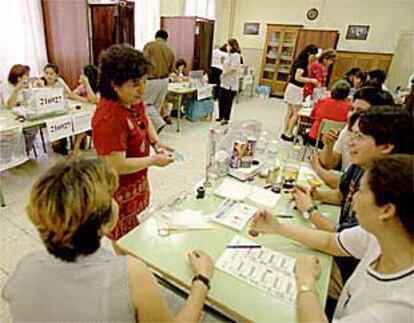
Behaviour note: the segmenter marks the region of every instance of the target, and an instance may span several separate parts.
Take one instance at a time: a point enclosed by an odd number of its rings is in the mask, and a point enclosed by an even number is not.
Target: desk
[[[161,237],[157,235],[157,226],[154,218],[150,218],[117,242],[120,248],[142,260],[154,271],[164,279],[181,289],[189,291],[193,275],[187,259],[186,253],[193,249],[199,249],[208,253],[215,262],[220,258],[226,246],[238,232],[216,224],[212,230],[198,231],[184,231],[172,232],[168,237]],[[297,321],[296,307],[292,306],[257,289],[240,280],[221,271],[216,269],[211,284],[211,289],[208,295],[207,304],[233,320],[270,322],[276,320],[287,322]],[[277,235],[262,235],[255,241],[271,249],[295,256],[302,254],[314,254],[320,257],[322,272],[317,287],[321,301],[323,304],[326,300],[332,261],[332,257],[316,252]],[[223,200],[208,190],[204,199],[198,200],[193,197],[177,207],[177,209],[189,208],[203,211],[207,214],[213,213]],[[338,216],[339,207],[324,205],[319,208],[335,220]],[[280,219],[281,223],[287,221],[307,226],[311,224],[295,211],[294,219]],[[274,208],[269,210],[276,213],[281,204],[286,202],[287,196],[283,196]],[[240,234],[251,239],[248,234],[247,227]],[[260,208],[260,206],[253,203],[247,203]],[[304,167],[302,174],[306,172]]]
[[[201,100],[210,97],[212,97],[212,93],[211,89],[216,85],[212,84],[208,84],[200,88],[190,87],[188,81],[183,83],[169,83],[168,89],[168,93],[174,94],[178,98],[177,124],[177,132],[181,131],[180,130],[179,125],[181,116],[181,112],[182,100],[183,96],[190,94],[197,93],[197,100]],[[204,91],[207,87],[209,94]]]

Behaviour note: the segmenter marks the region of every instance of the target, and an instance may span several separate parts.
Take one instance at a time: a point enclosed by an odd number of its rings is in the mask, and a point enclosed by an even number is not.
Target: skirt
[[[294,105],[302,105],[303,101],[303,88],[302,88],[291,83],[289,83],[286,88],[284,96],[284,100],[289,104]]]

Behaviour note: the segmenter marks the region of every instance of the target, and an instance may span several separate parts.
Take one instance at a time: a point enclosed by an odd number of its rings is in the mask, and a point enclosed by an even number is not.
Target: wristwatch
[[[192,284],[193,283],[198,280],[199,280],[204,283],[204,284],[207,288],[209,291],[210,287],[210,279],[200,274],[199,274],[195,276],[194,276],[192,280]]]
[[[313,212],[319,209],[318,208],[316,205],[312,205],[312,206],[308,208],[304,213],[303,211],[303,217],[308,220],[309,220],[312,213]]]

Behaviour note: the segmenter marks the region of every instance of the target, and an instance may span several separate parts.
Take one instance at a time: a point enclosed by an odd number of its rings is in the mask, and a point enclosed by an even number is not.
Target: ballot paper
[[[251,193],[252,187],[251,185],[243,183],[239,181],[228,178],[225,178],[223,181],[214,191],[215,194],[221,197],[232,200],[241,201],[245,200],[250,193]]]
[[[241,231],[252,217],[256,213],[257,209],[253,207],[237,201],[231,200],[225,200],[220,206],[216,213],[212,216],[212,221],[221,224],[237,231]]]
[[[256,243],[244,237],[236,235],[229,244],[229,246],[244,246],[241,248],[226,248],[226,249],[216,264],[216,268],[236,277],[241,280],[289,304],[295,304],[296,300],[296,282],[294,274],[295,258],[272,250],[262,246],[258,249]]]
[[[172,219],[170,227],[171,230],[181,230],[179,229],[188,230],[193,230],[212,229],[213,227],[209,221],[210,217],[203,214],[202,212],[189,209],[185,210],[179,211],[174,211],[171,215]]]
[[[273,193],[272,191],[261,188],[262,187],[253,186],[248,196],[248,200],[267,207],[274,207],[278,201],[281,195]]]

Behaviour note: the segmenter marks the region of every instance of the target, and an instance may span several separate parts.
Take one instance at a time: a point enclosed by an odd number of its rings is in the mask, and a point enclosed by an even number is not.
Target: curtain
[[[31,69],[31,75],[37,76],[42,74],[43,67],[47,62],[47,53],[42,11],[41,0],[16,0],[10,1],[4,0],[0,0],[0,80],[6,80],[10,69],[15,64],[20,64],[29,65]]]
[[[160,0],[135,0],[135,48],[142,50],[145,44],[150,41],[154,40],[155,34],[160,28]]]
[[[196,16],[206,18],[215,19],[215,4],[216,0],[185,0],[185,9],[184,11],[186,16]]]

